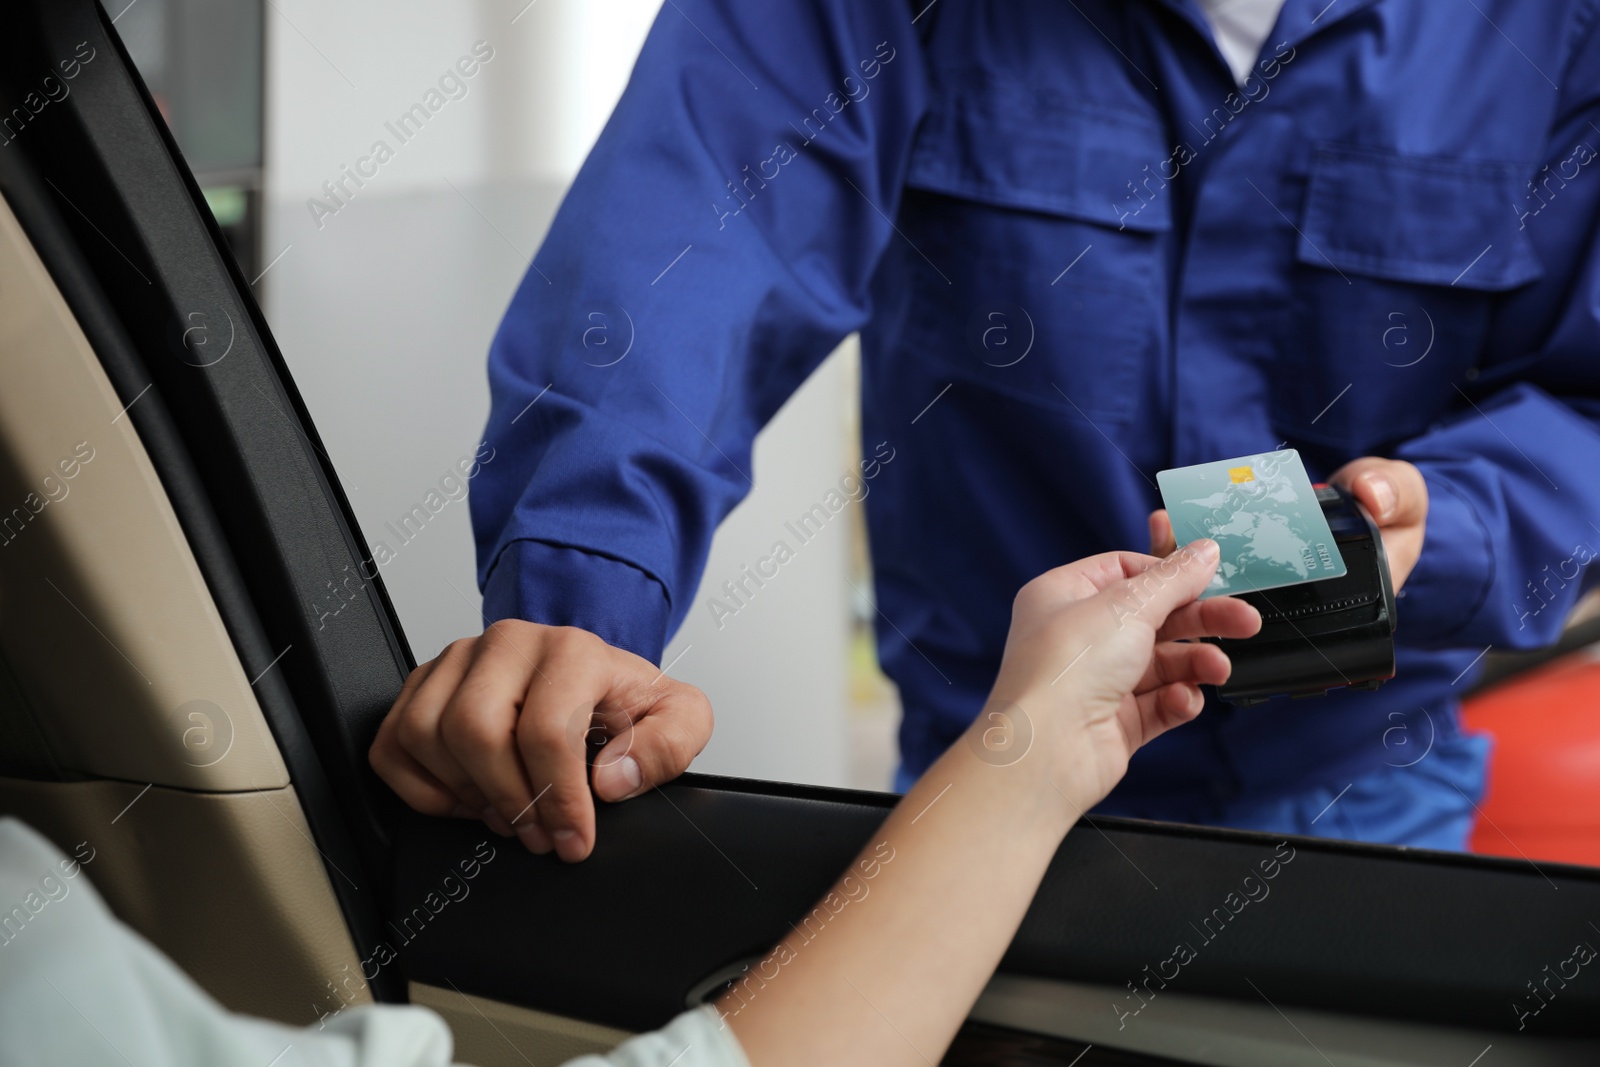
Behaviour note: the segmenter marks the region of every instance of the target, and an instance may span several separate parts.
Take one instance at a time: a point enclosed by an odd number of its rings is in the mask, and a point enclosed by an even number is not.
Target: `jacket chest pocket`
[[[1340,456],[1380,451],[1423,431],[1460,400],[1455,385],[1479,360],[1499,295],[1536,280],[1543,272],[1515,210],[1529,168],[1511,163],[1423,158],[1364,148],[1326,145],[1315,148],[1297,242],[1292,335],[1277,355],[1273,375],[1274,422],[1289,439],[1328,447],[1330,463]]]
[[[934,367],[964,384],[1079,413],[1097,422],[1125,420],[1133,411],[1146,377],[1157,366],[1166,299],[1162,238],[1171,229],[1170,194],[1159,178],[1139,187],[1165,153],[1161,125],[1140,114],[1068,104],[1026,87],[988,84],[939,94],[911,157],[900,224],[911,247],[902,258],[912,293],[897,359]]]

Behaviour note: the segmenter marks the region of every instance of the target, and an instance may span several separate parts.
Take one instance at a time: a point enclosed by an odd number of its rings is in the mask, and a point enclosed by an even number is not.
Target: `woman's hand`
[[[1131,754],[1154,737],[1195,717],[1203,705],[1202,684],[1222,684],[1231,670],[1226,654],[1213,645],[1183,640],[1206,635],[1243,639],[1259,631],[1260,614],[1245,602],[1225,597],[1196,601],[1218,566],[1216,542],[1200,540],[1162,559],[1128,552],[1100,554],[1051,571],[1031,581],[1018,593],[1002,666],[991,697],[968,739],[992,751],[996,740],[1016,744],[1020,740],[995,734],[997,729],[1023,730],[1040,747],[1054,785],[1084,810],[1101,800],[1124,774]]]
[[[925,773],[828,896],[718,1001],[718,1008],[757,1067],[813,1066],[919,1067],[938,1061],[1002,956],[1068,827],[1117,782],[1138,746],[1199,713],[1199,684],[1224,681],[1231,666],[1219,648],[1179,640],[1206,634],[1244,638],[1259,629],[1259,615],[1248,604],[1224,597],[1196,603],[1217,567],[1216,545],[1201,541],[1164,559],[1132,553],[1107,553],[1056,569],[1029,583],[1017,597],[1004,658],[989,704],[965,735]]]

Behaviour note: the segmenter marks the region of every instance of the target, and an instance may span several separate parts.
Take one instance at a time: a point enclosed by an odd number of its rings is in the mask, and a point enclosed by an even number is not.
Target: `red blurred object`
[[[1487,791],[1470,845],[1471,852],[1600,866],[1600,660],[1579,652],[1491,688],[1463,703],[1462,718],[1468,731],[1489,733],[1496,741],[1489,768]]]

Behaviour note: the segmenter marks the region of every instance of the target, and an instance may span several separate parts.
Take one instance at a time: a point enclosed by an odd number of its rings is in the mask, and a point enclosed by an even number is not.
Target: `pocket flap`
[[[1528,168],[1514,163],[1421,157],[1343,145],[1318,145],[1313,151],[1309,185],[1297,253],[1299,262],[1396,281],[1492,291],[1512,289],[1542,276],[1542,267],[1518,219],[1515,205],[1521,202]]]
[[[1048,213],[1125,230],[1156,232],[1171,228],[1170,195],[1160,177],[1161,165],[1169,156],[1160,124],[1137,114],[1070,103],[1049,92],[1020,85],[991,83],[942,89],[936,95],[912,153],[907,184],[920,189],[981,201],[992,205]]]

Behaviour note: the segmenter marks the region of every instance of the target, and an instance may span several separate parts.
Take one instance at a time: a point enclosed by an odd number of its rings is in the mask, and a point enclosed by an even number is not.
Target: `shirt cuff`
[[[1418,464],[1430,493],[1422,551],[1401,592],[1396,608],[1397,636],[1410,646],[1447,645],[1477,617],[1494,582],[1495,562],[1490,535],[1469,499],[1425,463]]]
[[[713,1006],[707,1005],[681,1013],[661,1030],[641,1034],[626,1041],[604,1057],[585,1057],[571,1062],[566,1067],[752,1067],[736,1037]]]
[[[516,539],[504,548],[489,574],[484,588],[483,609],[487,624],[509,618],[556,626],[573,626],[592,632],[610,644],[658,664],[666,641],[670,605],[664,586],[650,574],[626,562],[578,549],[541,541]]]

